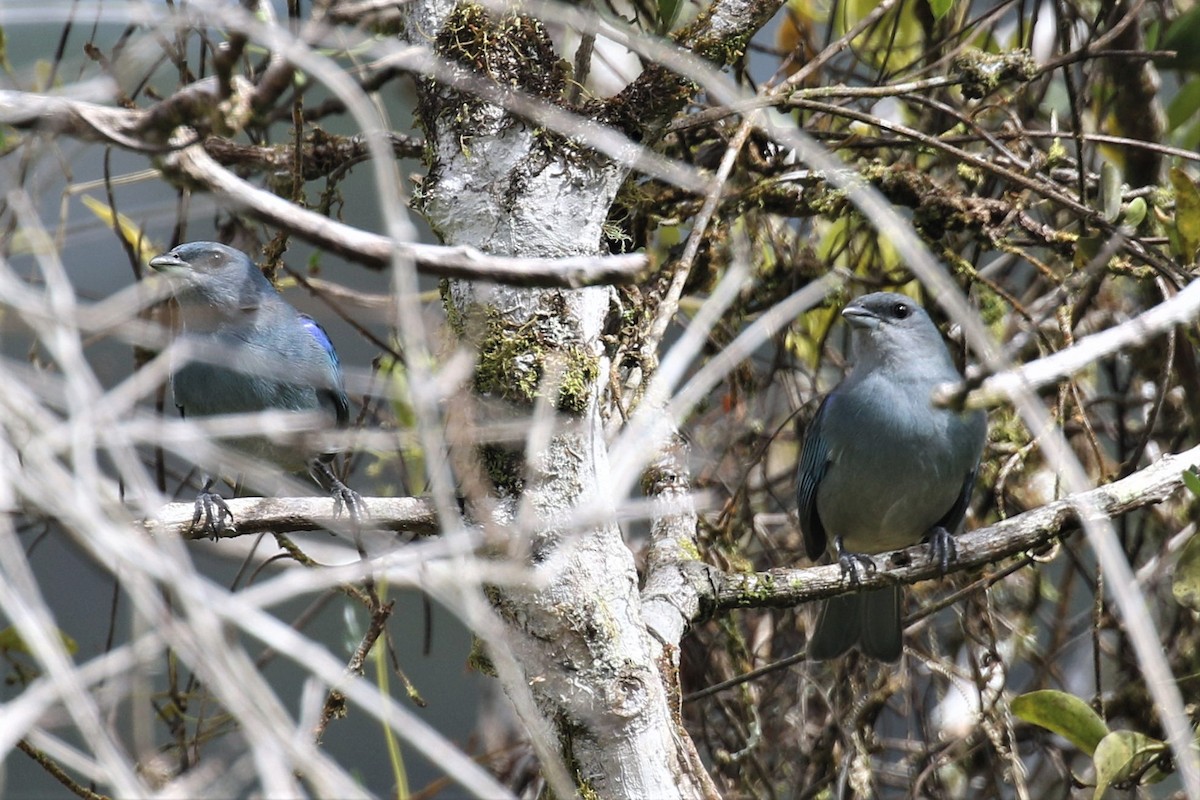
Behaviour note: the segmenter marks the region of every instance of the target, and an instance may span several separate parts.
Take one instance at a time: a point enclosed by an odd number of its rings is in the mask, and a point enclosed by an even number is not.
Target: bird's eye
[[[911,307],[907,304],[900,302],[895,304],[893,310],[894,316],[898,319],[904,319],[911,315]]]

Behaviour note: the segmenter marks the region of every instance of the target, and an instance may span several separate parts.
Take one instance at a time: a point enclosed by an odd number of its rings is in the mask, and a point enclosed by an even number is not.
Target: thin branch
[[[100,794],[74,780],[70,774],[60,766],[44,752],[34,747],[25,739],[21,739],[16,742],[16,748],[25,753],[36,762],[69,791],[76,796],[88,800],[111,800],[111,796]]]
[[[319,137],[312,135],[306,139],[303,148],[304,179],[310,181],[325,177],[334,171],[369,158],[367,138],[364,134],[345,136],[322,133]],[[296,157],[295,149],[290,143],[267,146],[234,142],[220,137],[210,136],[203,141],[204,150],[223,166],[249,167],[258,171],[269,172],[290,169]],[[392,132],[387,134],[396,158],[419,159],[424,149],[423,141]]]
[[[252,534],[321,530],[333,525],[344,527],[347,523],[345,517],[333,517],[333,500],[327,496],[311,497],[266,498],[254,497],[235,498],[227,501],[235,519],[235,529],[221,534],[222,538]],[[425,498],[403,497],[363,497],[363,501],[368,514],[367,525],[374,529],[404,532],[424,536],[437,534],[440,528],[432,503]],[[170,534],[200,539],[204,534],[190,532],[194,506],[190,501],[165,505],[156,518],[145,522],[146,529],[155,535]]]
[[[1081,338],[1074,344],[1047,357],[1023,364],[1015,369],[991,376],[962,399],[963,406],[970,408],[985,408],[1008,403],[1022,391],[1032,391],[1075,373],[1111,354],[1126,348],[1140,345],[1176,326],[1190,322],[1200,315],[1200,281],[1194,281],[1172,297],[1141,314],[1115,327]],[[957,404],[964,386],[956,385],[938,391],[934,401]]]
[[[834,117],[842,117],[878,127],[942,151],[969,165],[995,175],[1060,205],[1080,218],[1111,235],[1117,234],[1116,226],[1104,219],[1100,213],[1064,191],[1057,184],[1004,167],[968,151],[946,144],[939,139],[902,124],[889,121],[871,114],[818,101],[800,100],[788,104],[795,107],[826,113]],[[1126,239],[1123,248],[1164,275],[1178,281],[1180,273],[1178,266],[1132,239]]]

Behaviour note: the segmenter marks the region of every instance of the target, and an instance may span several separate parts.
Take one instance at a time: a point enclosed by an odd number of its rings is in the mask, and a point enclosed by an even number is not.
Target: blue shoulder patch
[[[342,427],[347,426],[349,419],[349,400],[341,385],[340,361],[333,345],[327,333],[321,325],[312,318],[304,314],[298,314],[301,323],[308,332],[320,345],[327,354],[334,369],[336,386],[319,389],[318,394],[332,403],[338,425]]]
[[[305,328],[317,341],[326,352],[335,366],[340,366],[340,362],[335,349],[327,333],[322,326],[309,316],[301,313],[299,317],[302,324]]]

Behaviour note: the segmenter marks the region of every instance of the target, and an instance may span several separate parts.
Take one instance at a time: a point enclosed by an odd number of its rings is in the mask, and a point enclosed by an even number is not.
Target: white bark
[[[608,496],[608,459],[601,421],[602,389],[608,369],[600,336],[610,309],[610,289],[542,290],[453,281],[446,297],[451,315],[463,318],[465,335],[477,348],[498,331],[471,324],[482,316],[514,335],[535,337],[538,350],[513,359],[512,370],[542,375],[542,393],[557,394],[551,384],[579,378],[560,371],[578,369],[581,355],[597,367],[582,400],[561,411],[547,436],[530,435],[537,452],[528,452],[523,492],[504,496],[496,512],[527,545],[542,579],[525,588],[497,591],[494,602],[511,629],[507,644],[521,667],[542,713],[555,724],[559,747],[576,781],[606,798],[695,797],[713,794],[706,773],[693,774],[690,743],[672,718],[660,662],[661,649],[644,624],[634,560],[615,522],[584,531],[562,531],[555,525],[577,507]],[[471,246],[489,254],[524,256],[596,255],[608,209],[627,172],[624,167],[579,150],[562,138],[549,138],[495,107],[427,86],[426,102],[453,112],[426,114],[426,132],[435,154],[424,197],[425,214],[446,244]],[[489,412],[530,416],[533,402],[489,400]],[[418,14],[424,23],[436,15],[427,8]]]

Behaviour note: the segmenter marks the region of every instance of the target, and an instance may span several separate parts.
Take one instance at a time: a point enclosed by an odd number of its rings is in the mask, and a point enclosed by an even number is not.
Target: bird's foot
[[[332,480],[331,494],[334,501],[334,517],[339,518],[343,512],[348,514],[354,526],[359,527],[364,519],[369,516],[364,500],[359,493],[347,486],[340,480],[335,477]]]
[[[335,475],[332,468],[327,459],[321,458],[313,461],[310,466],[313,475],[321,485],[328,489],[334,501],[334,519],[340,517],[343,513],[347,513],[356,531],[361,528],[362,523],[369,515],[363,498]]]
[[[194,505],[194,512],[189,531],[194,532],[198,530],[208,538],[214,541],[225,533],[235,531],[234,516],[225,499],[218,494],[211,491],[213,480],[207,480],[201,492],[197,495]]]
[[[840,535],[835,540],[836,556],[843,576],[848,576],[851,586],[857,586],[861,583],[862,575],[871,575],[876,572],[877,567],[873,559],[867,554],[848,552],[845,547]]]
[[[942,575],[946,574],[951,563],[957,560],[957,548],[952,535],[949,530],[942,526],[935,526],[928,534],[930,555],[938,564]]]

